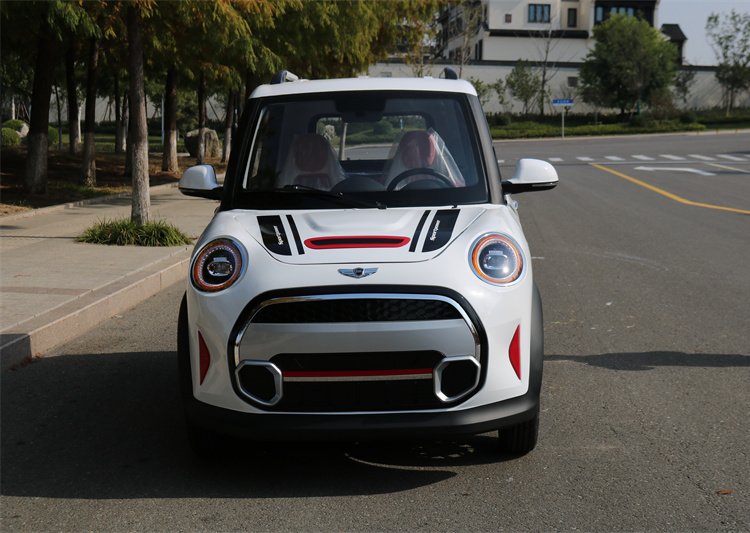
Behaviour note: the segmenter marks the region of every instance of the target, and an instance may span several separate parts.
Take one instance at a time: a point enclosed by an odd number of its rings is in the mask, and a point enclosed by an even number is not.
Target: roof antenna
[[[445,67],[441,74],[442,74],[441,77],[445,79],[455,80],[459,79],[457,73],[453,69],[449,67]]]

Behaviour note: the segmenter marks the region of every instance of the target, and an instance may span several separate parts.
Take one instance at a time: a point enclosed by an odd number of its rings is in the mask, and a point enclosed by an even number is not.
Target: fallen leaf
[[[729,489],[721,489],[716,492],[719,495],[728,495],[733,494],[733,490]]]

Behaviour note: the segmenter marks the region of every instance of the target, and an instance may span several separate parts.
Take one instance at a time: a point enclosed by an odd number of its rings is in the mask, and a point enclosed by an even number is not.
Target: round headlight
[[[470,261],[473,272],[482,280],[492,284],[504,285],[516,281],[520,276],[523,270],[523,258],[519,246],[509,237],[499,234],[489,234],[479,238],[475,243],[471,252]]]
[[[239,278],[243,265],[243,258],[240,245],[229,239],[217,239],[206,244],[195,257],[191,271],[191,276],[193,284],[197,289],[208,292],[215,292],[228,288]]]

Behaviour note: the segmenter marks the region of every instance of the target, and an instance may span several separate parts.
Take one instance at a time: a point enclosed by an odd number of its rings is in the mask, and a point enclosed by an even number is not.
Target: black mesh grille
[[[439,300],[403,299],[371,299],[343,299],[288,302],[269,305],[261,309],[251,320],[255,323],[312,323],[345,322],[400,321],[442,320],[461,319],[460,313],[449,303]]]
[[[377,381],[361,382],[296,382],[284,383],[284,395],[281,401],[270,410],[278,411],[315,412],[389,411],[394,410],[412,410],[436,408],[445,406],[435,396],[433,390],[433,380],[424,380]]]
[[[282,411],[311,412],[334,411],[338,412],[404,410],[436,408],[442,404],[434,394],[432,379],[402,379],[398,380],[330,382],[323,381],[299,382],[285,380],[283,400],[272,409]],[[433,369],[443,357],[437,351],[415,351],[411,352],[376,352],[321,354],[279,354],[270,359],[282,372],[289,371],[349,371],[374,370]]]

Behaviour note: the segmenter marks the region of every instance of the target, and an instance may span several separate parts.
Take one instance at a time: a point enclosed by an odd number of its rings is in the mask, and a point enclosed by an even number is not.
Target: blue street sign
[[[553,99],[552,101],[552,105],[555,106],[571,106],[575,103],[573,99]]]

